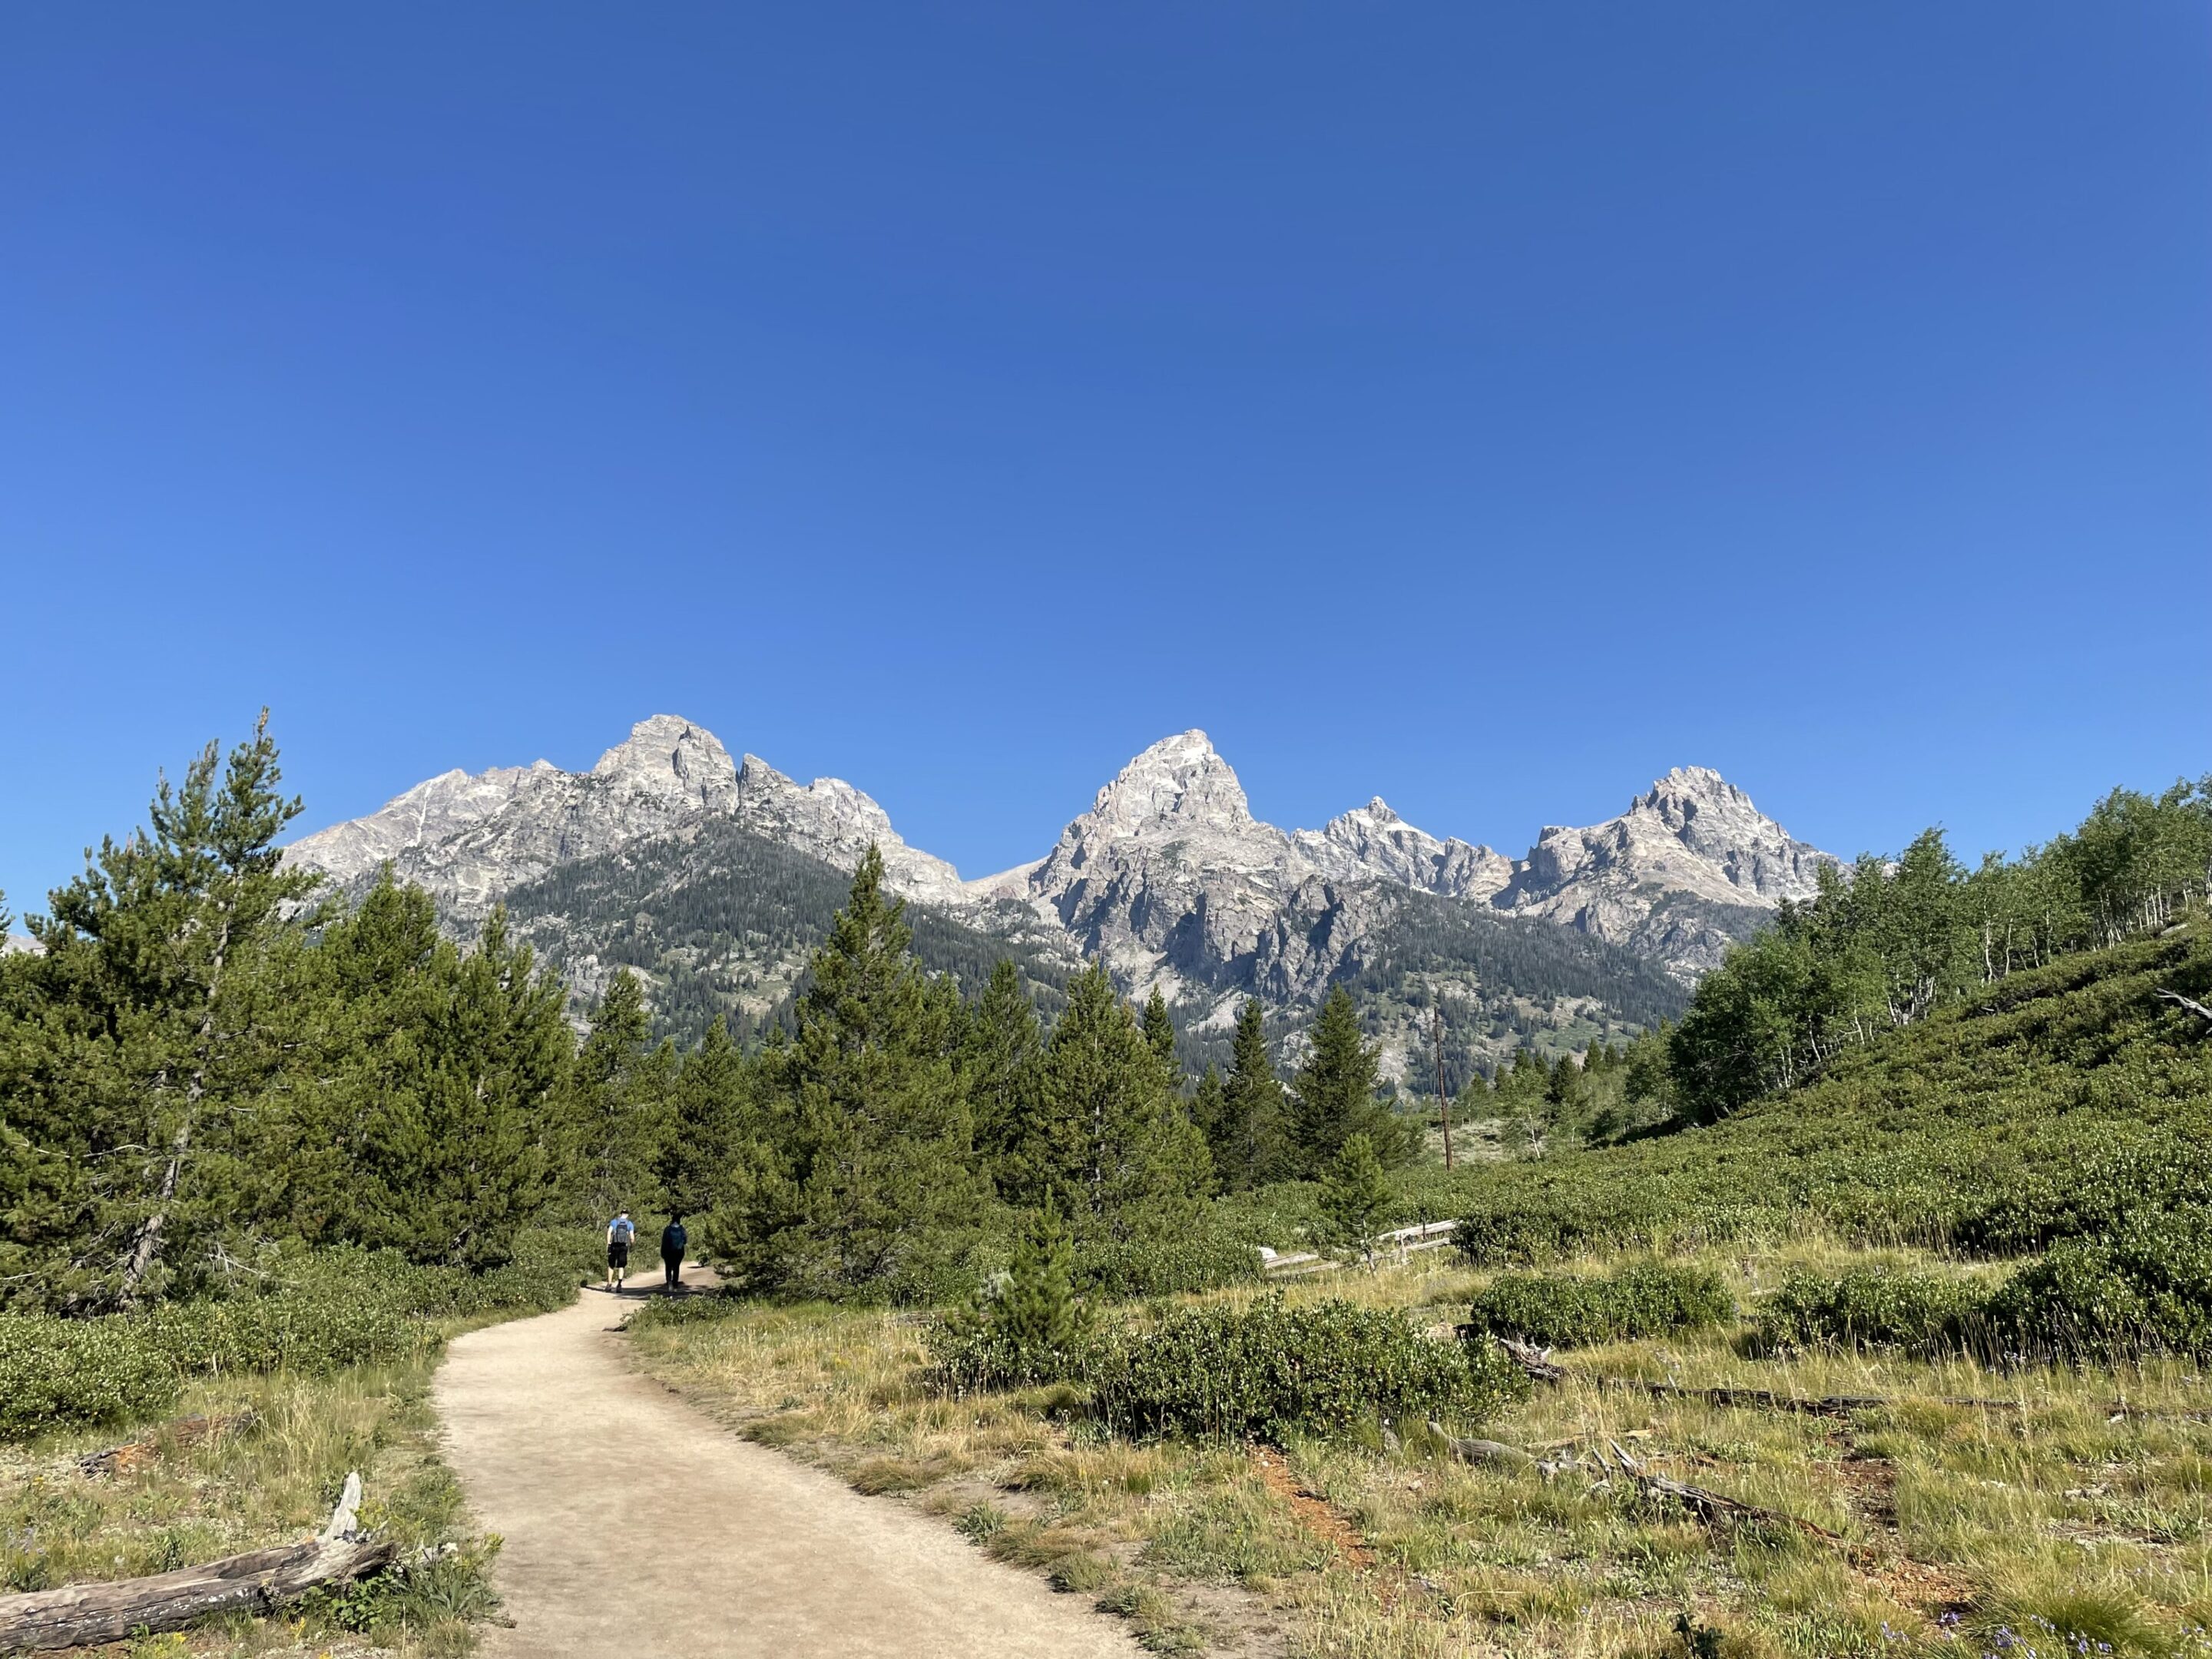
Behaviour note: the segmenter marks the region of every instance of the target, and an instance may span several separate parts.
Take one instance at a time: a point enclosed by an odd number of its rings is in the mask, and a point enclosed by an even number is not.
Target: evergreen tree
[[[1367,1135],[1370,1151],[1388,1164],[1403,1164],[1416,1154],[1420,1133],[1418,1124],[1402,1123],[1376,1097],[1379,1050],[1365,1042],[1350,995],[1340,984],[1332,989],[1310,1031],[1310,1050],[1293,1084],[1297,1152],[1304,1171],[1317,1178],[1326,1174],[1352,1134]]]
[[[704,1218],[723,1203],[746,1140],[760,1132],[756,1070],[731,1039],[725,1019],[714,1018],[698,1047],[683,1058],[673,1081],[671,1123],[659,1151],[655,1173],[667,1206],[674,1213]]]
[[[1076,978],[1045,1050],[1036,1094],[1012,1159],[1010,1188],[1016,1201],[1032,1206],[1051,1202],[1069,1216],[1079,1239],[1126,1239],[1188,1222],[1212,1179],[1205,1143],[1168,1083],[1168,1073],[1099,960]]]
[[[975,1149],[994,1178],[1002,1184],[1011,1178],[1009,1165],[1034,1097],[1043,1042],[1036,1014],[1012,961],[1002,958],[995,965],[981,994],[967,1018],[962,1052],[965,1084],[973,1117]]]
[[[1373,1263],[1375,1240],[1391,1202],[1382,1165],[1370,1139],[1363,1133],[1354,1133],[1347,1138],[1324,1174],[1322,1208],[1334,1242],[1358,1249],[1371,1267]]]
[[[573,1048],[558,981],[536,973],[530,949],[509,943],[503,911],[494,911],[475,950],[465,951],[438,934],[434,902],[418,889],[394,887],[387,872],[353,915],[332,922],[314,950],[299,954],[296,994],[314,1010],[280,1104],[272,1102],[255,1146],[264,1180],[264,1213],[280,1216],[286,1229],[315,1242],[397,1249],[417,1261],[482,1269],[511,1260],[515,1233],[542,1213],[553,1196],[556,1172],[544,1123],[564,1081]]]
[[[763,1287],[793,1295],[906,1298],[937,1291],[981,1219],[986,1196],[973,1169],[972,1129],[955,1061],[957,1000],[932,989],[912,956],[902,904],[884,895],[882,856],[872,846],[855,874],[849,899],[811,963],[809,984],[796,1006],[796,1036],[770,1056],[778,1124],[743,1183],[744,1224],[737,1230],[748,1265]]]
[[[1224,1170],[1215,1146],[1226,1132],[1228,1111],[1226,1085],[1218,1066],[1209,1062],[1195,1085],[1188,1108],[1190,1120],[1207,1146],[1213,1179],[1209,1191],[1218,1193],[1226,1188]]]
[[[1141,1026],[1146,1042],[1162,1066],[1169,1088],[1179,1093],[1186,1079],[1176,1053],[1176,1035],[1173,1023],[1160,989],[1155,985],[1151,990],[1143,1010]]]
[[[252,738],[221,762],[213,744],[191,763],[179,787],[161,780],[146,827],[120,843],[106,838],[82,875],[51,896],[50,918],[31,924],[44,950],[15,972],[28,979],[34,1014],[12,1031],[6,1119],[12,1139],[34,1147],[22,1174],[25,1196],[9,1229],[18,1249],[48,1262],[66,1261],[47,1284],[56,1297],[77,1306],[131,1306],[190,1273],[234,1213],[241,1177],[238,1133],[282,1062],[287,1006],[253,994],[266,945],[319,878],[283,865],[275,841],[301,805],[281,794],[278,755],[264,713]]]
[[[1208,1139],[1216,1170],[1226,1190],[1240,1191],[1291,1176],[1297,1164],[1289,1140],[1288,1102],[1274,1067],[1264,1027],[1264,1012],[1257,1000],[1248,999],[1239,1010],[1231,1043],[1231,1072],[1223,1088],[1220,1109],[1208,1115]]]
[[[578,1053],[568,1109],[570,1180],[592,1219],[600,1222],[625,1206],[641,1213],[659,1199],[653,1180],[665,1133],[675,1064],[672,1048],[653,1048],[642,981],[627,969],[617,970],[591,1016],[590,1030]]]

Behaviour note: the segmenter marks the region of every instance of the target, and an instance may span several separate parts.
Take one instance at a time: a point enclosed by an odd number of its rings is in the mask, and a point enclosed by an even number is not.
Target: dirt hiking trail
[[[625,1364],[613,1328],[636,1302],[589,1290],[568,1310],[475,1331],[453,1341],[434,1387],[450,1460],[481,1526],[504,1537],[494,1577],[514,1627],[486,1632],[484,1659],[720,1659],[720,1656],[836,1659],[1133,1659],[1139,1650],[1118,1623],[1022,1571],[989,1561],[945,1526],[893,1502],[862,1497],[829,1475],[734,1437]]]

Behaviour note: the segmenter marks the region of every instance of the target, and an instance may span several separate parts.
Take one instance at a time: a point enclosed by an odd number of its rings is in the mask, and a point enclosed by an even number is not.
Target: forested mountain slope
[[[852,878],[836,866],[726,819],[704,819],[669,835],[562,865],[507,893],[506,902],[515,928],[570,985],[574,1006],[587,1007],[618,969],[635,969],[650,984],[657,1027],[688,1048],[720,1016],[740,1042],[750,1038],[789,1009],[793,992],[848,892]],[[953,915],[924,905],[908,906],[916,957],[933,973],[949,974],[972,995],[1002,957],[1013,960],[1035,1004],[1048,1012],[1057,1010],[1074,957],[1056,938],[1025,939],[1018,915],[1000,932],[986,933]]]
[[[2033,1249],[2063,1237],[2106,1231],[2123,1216],[2212,1200],[2212,1024],[2160,992],[2212,1004],[2212,942],[2201,919],[2160,937],[2084,952],[2011,975],[1832,1059],[1818,1079],[1758,1101],[1721,1121],[1631,1142],[1485,1168],[1460,1176],[1454,1193],[1480,1251],[1502,1259],[1633,1243],[1780,1233],[1807,1221],[1870,1242],[1908,1242],[2002,1255]]]

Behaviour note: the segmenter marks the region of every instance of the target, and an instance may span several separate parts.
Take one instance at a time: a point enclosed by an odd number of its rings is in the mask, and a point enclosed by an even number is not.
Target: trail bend
[[[829,1475],[732,1435],[625,1364],[612,1329],[626,1309],[605,1293],[588,1290],[568,1310],[474,1331],[453,1342],[434,1385],[449,1461],[481,1525],[505,1539],[493,1576],[513,1627],[489,1631],[481,1649],[487,1659],[1134,1659],[1139,1651],[1121,1626],[1022,1571],[988,1560],[949,1528],[898,1504],[862,1497]]]

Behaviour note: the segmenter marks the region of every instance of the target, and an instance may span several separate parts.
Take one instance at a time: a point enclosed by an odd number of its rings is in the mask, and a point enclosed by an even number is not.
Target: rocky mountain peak
[[[1319,832],[1299,830],[1292,837],[1299,850],[1322,871],[1341,879],[1376,875],[1402,885],[1453,896],[1486,898],[1504,886],[1512,875],[1511,862],[1486,847],[1471,845],[1456,838],[1440,839],[1405,821],[1377,794],[1365,805],[1337,816]]]
[[[657,714],[635,724],[629,739],[605,751],[592,773],[632,791],[700,808],[726,808],[737,788],[737,767],[726,749],[710,732],[679,716]]]
[[[1253,823],[1248,799],[1233,769],[1219,756],[1203,731],[1193,729],[1156,742],[1135,757],[1098,793],[1088,817],[1095,823],[1124,834],[1161,829],[1180,833],[1197,830],[1235,830]]]

